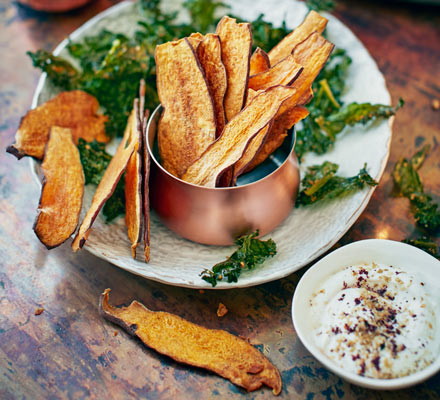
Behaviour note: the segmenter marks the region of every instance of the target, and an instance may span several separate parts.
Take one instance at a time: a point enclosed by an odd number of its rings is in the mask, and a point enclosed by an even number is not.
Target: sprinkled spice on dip
[[[322,352],[342,368],[366,377],[385,379],[403,377],[425,368],[434,361],[439,351],[440,344],[434,311],[436,299],[428,293],[426,284],[407,273],[395,267],[374,264],[350,266],[331,276],[311,297],[310,304],[315,321],[314,338],[316,344]]]

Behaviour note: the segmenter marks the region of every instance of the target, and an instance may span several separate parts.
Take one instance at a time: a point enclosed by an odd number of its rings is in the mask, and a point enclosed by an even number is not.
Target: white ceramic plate
[[[131,258],[130,249],[123,218],[107,226],[101,216],[97,218],[85,248],[93,254],[133,273],[168,284],[196,288],[211,288],[208,284],[199,277],[200,272],[222,260],[233,251],[233,247],[215,247],[196,244],[179,237],[162,225],[153,212],[151,224],[151,260],[149,264]],[[284,277],[292,273],[322,254],[338,241],[357,219],[367,205],[374,189],[368,188],[350,197],[328,203],[293,210],[287,219],[269,235],[277,242],[278,254],[257,269],[242,274],[237,284],[220,283],[216,288],[221,289],[252,286]],[[323,156],[307,155],[302,167],[328,160],[340,163],[339,173],[345,176],[356,175],[366,161],[370,173],[377,181],[381,177],[387,162],[391,137],[391,121],[383,121],[368,128],[358,127],[347,129],[340,136],[333,150]],[[347,27],[330,15],[326,15],[329,19],[327,37],[339,47],[344,48],[353,59],[347,79],[348,89],[343,101],[367,102],[390,104],[390,96],[386,88],[385,81],[376,64],[362,44]],[[231,2],[231,13],[252,20],[264,13],[265,19],[279,25],[285,18],[289,27],[293,28],[300,24],[307,12],[304,3],[290,0],[279,0],[276,8],[265,0],[247,0],[238,2]],[[121,3],[96,16],[70,35],[70,40],[77,41],[88,35],[95,34],[104,28],[130,35],[136,30],[136,21],[140,18],[133,3]],[[43,73],[34,96],[33,107],[53,97],[57,91]],[[85,192],[84,211],[90,202],[95,187],[87,187]],[[67,56],[65,39],[53,52],[58,55]],[[164,2],[167,9],[179,7],[175,2]],[[32,169],[39,174],[39,164],[32,161]]]
[[[296,288],[292,304],[292,318],[296,332],[304,345],[312,354],[316,358],[331,371],[354,384],[372,389],[383,390],[401,389],[421,382],[432,376],[440,370],[440,354],[438,354],[433,364],[418,372],[405,377],[393,379],[378,379],[363,377],[340,368],[319,349],[313,341],[314,319],[310,317],[310,303],[312,296],[324,281],[348,266],[374,262],[377,264],[390,265],[405,271],[425,283],[426,290],[434,296],[440,292],[440,262],[433,257],[418,248],[399,242],[389,240],[372,239],[355,242],[340,248],[329,254],[314,265],[304,274]],[[440,319],[437,314],[435,324],[437,331],[437,339],[439,339]],[[438,295],[436,300],[438,305],[440,301]]]

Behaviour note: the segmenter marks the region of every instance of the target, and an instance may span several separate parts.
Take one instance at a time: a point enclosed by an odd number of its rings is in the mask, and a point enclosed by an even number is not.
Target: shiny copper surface
[[[290,212],[294,204],[299,186],[299,174],[298,163],[292,147],[290,153],[284,162],[272,173],[260,180],[241,186],[226,188],[207,188],[187,183],[169,173],[161,166],[152,149],[156,134],[156,128],[161,112],[160,105],[151,116],[148,126],[149,150],[152,160],[150,187],[151,204],[165,225],[178,234],[187,239],[204,244],[217,245],[231,245],[237,236],[259,229],[261,235],[267,234],[280,224]]]

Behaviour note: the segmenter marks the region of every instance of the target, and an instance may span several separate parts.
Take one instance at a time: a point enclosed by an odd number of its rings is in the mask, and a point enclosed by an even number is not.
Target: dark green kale
[[[330,56],[329,60],[325,67],[323,68],[318,76],[316,81],[313,86],[316,91],[321,85],[321,81],[325,80],[331,88],[331,92],[338,104],[342,103],[341,98],[346,86],[346,76],[348,69],[352,62],[352,59],[347,54],[345,49],[335,49]],[[338,106],[327,108],[328,103],[325,98],[318,101],[322,110],[327,110],[327,112],[331,112],[340,107]]]
[[[306,0],[306,4],[309,10],[314,10],[318,12],[321,11],[330,11],[334,9],[336,4],[335,5],[335,1],[331,0]]]
[[[229,8],[229,6],[224,3],[220,1],[208,0],[184,0],[183,5],[188,11],[190,15],[192,30],[192,32],[198,31],[196,32],[206,33],[215,29],[215,23],[217,22],[217,18],[216,13],[219,8]]]
[[[440,255],[439,251],[438,246],[433,240],[428,237],[424,236],[422,236],[422,237],[414,239],[410,239],[408,238],[401,241],[404,243],[406,243],[414,246],[419,248],[424,251],[433,256],[440,259]]]
[[[97,185],[99,184],[106,169],[112,158],[112,156],[105,151],[105,144],[96,141],[88,142],[80,138],[78,144],[78,148],[85,178],[85,184],[92,184]],[[122,177],[118,183],[116,188],[113,194],[106,202],[103,208],[103,213],[108,223],[120,215],[125,213],[125,200],[124,177]]]
[[[393,173],[394,181],[401,196],[410,197],[414,193],[419,192],[423,192],[423,186],[417,171],[422,165],[430,149],[430,145],[425,145],[422,149],[415,153],[409,160],[402,158],[396,164]]]
[[[402,157],[396,164],[393,172],[393,176],[396,187],[401,195],[408,198],[411,204],[411,208],[417,225],[425,229],[429,232],[434,233],[438,231],[440,227],[440,212],[437,205],[429,195],[424,193],[424,188],[417,171],[421,166],[431,146],[426,145],[412,157],[408,160]]]
[[[398,109],[402,107],[404,103],[402,99],[400,99],[396,107],[379,104],[363,103],[359,104],[355,102],[350,104],[336,112],[331,114],[327,117],[322,115],[315,120],[323,131],[331,138],[335,138],[336,134],[340,133],[346,126],[352,126],[357,124],[361,124],[365,125],[371,121],[382,118],[388,118],[394,115]]]
[[[240,275],[243,270],[249,270],[260,264],[262,264],[267,258],[272,257],[276,254],[276,243],[271,239],[264,241],[257,239],[259,232],[257,231],[239,238],[235,242],[239,247],[234,253],[225,260],[215,265],[211,270],[205,269],[201,274],[202,279],[208,282],[214,287],[217,285],[218,281],[237,282]]]
[[[335,175],[339,166],[326,160],[323,164],[309,167],[301,183],[302,189],[297,198],[296,203],[296,207],[303,205],[307,205],[324,200],[330,200],[336,198],[344,197],[360,190],[367,185],[370,186],[375,186],[378,184],[368,173],[366,169],[366,165],[360,170],[358,174],[352,177],[346,178]]]
[[[108,199],[104,205],[103,210],[103,214],[106,220],[106,223],[109,223],[116,218],[121,215],[125,215],[125,180],[123,175],[118,183],[112,196]]]
[[[84,139],[80,138],[78,144],[78,148],[85,178],[85,184],[91,183],[95,185],[98,185],[112,157],[105,150],[105,144],[96,141],[90,142],[86,142]]]
[[[266,51],[270,50],[287,35],[290,31],[286,26],[285,19],[282,23],[281,27],[275,28],[272,23],[263,20],[264,15],[260,14],[257,19],[251,22],[252,35],[253,41],[253,51],[258,47]]]
[[[83,73],[92,73],[95,71],[100,69],[103,62],[113,45],[114,41],[129,42],[129,40],[125,35],[118,33],[114,33],[105,29],[93,36],[86,36],[82,42],[69,42],[67,49],[70,55],[77,59],[79,63]]]
[[[55,56],[44,50],[38,50],[34,53],[28,51],[26,54],[31,58],[34,67],[39,68],[45,72],[46,72],[49,78],[53,83],[55,85],[65,90],[69,90],[76,89],[78,84],[77,83],[81,75],[77,69],[67,61],[60,57]]]
[[[313,151],[318,154],[324,154],[332,147],[336,139],[336,135],[342,131],[346,126],[352,126],[358,124],[366,124],[376,119],[391,117],[404,104],[401,98],[398,105],[394,107],[379,104],[361,103],[363,104],[353,103],[344,106],[341,98],[345,90],[346,74],[352,60],[343,49],[336,49],[332,54],[327,64],[320,73],[312,86],[314,97],[307,107],[310,114],[303,122],[302,128],[297,130],[297,143],[294,150],[301,161],[305,153]]]

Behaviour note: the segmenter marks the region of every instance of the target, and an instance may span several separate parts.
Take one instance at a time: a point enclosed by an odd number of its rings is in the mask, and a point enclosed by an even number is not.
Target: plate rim
[[[118,259],[113,258],[108,256],[104,253],[92,247],[85,245],[84,249],[95,256],[131,273],[160,283],[178,287],[182,287],[194,289],[202,289],[223,290],[245,288],[259,285],[284,278],[294,273],[308,265],[329,250],[337,243],[354,224],[367,206],[377,186],[369,187],[367,192],[357,208],[347,220],[346,226],[338,232],[326,243],[322,245],[314,252],[301,262],[294,269],[277,273],[277,271],[271,275],[255,281],[246,282],[240,281],[232,283],[222,282],[213,287],[201,279],[198,284],[181,281],[171,281],[155,275],[150,275],[147,270],[141,272],[130,268],[123,263],[118,263]],[[133,2],[125,0],[104,10],[88,20],[71,33],[56,46],[52,53],[57,56],[67,45],[70,39],[75,39],[90,27],[94,25],[104,18],[126,8],[134,5]],[[386,145],[386,153],[381,162],[378,172],[374,178],[377,182],[382,177],[388,162],[393,134],[393,125],[395,117],[393,116],[387,121],[390,133]],[[385,79],[376,62],[362,42],[352,30],[336,17],[327,13],[323,13],[326,17],[330,15],[347,29],[349,30],[359,43],[363,50],[367,53],[375,67],[382,77],[384,87],[391,100],[391,95],[388,89]],[[47,77],[47,73],[43,72],[40,76],[32,98],[31,109],[38,107],[38,99],[44,87]],[[38,161],[30,157],[29,164],[32,172],[38,184],[41,186],[41,182],[37,170]],[[139,259],[133,261],[142,263]]]

